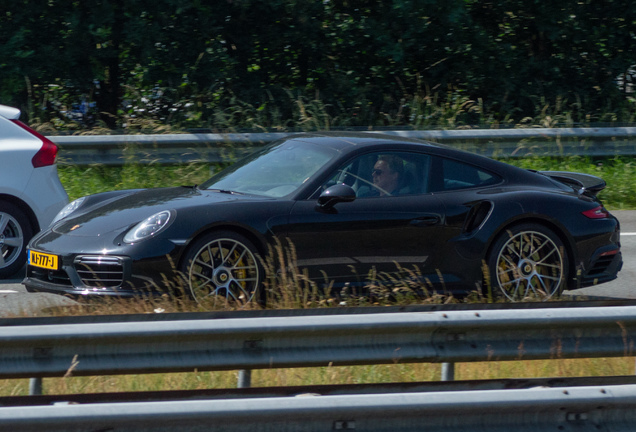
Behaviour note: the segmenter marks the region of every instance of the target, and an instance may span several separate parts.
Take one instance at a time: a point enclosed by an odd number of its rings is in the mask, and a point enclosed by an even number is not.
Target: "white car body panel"
[[[21,197],[34,211],[37,218],[41,229],[47,228],[57,214],[68,202],[68,195],[59,180],[56,165],[53,165],[34,169]]]
[[[43,146],[42,140],[17,124],[13,121],[19,119],[20,109],[0,105],[0,214],[3,213],[2,202],[18,204],[20,208],[28,207],[29,211],[37,219],[37,226],[31,226],[34,234],[39,230],[47,227],[56,215],[68,202],[68,196],[59,179],[55,164],[35,168],[32,161],[34,157]],[[0,231],[0,245],[4,234]],[[0,264],[2,264],[2,256],[0,256]]]
[[[20,110],[16,108],[0,105],[0,116],[4,117],[8,119],[18,119],[20,115]]]

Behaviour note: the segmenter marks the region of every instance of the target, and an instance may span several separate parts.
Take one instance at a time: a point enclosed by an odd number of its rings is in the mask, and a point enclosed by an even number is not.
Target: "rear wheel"
[[[491,249],[488,259],[488,268],[494,297],[502,298],[511,301],[518,301],[528,298],[548,299],[560,295],[566,284],[568,265],[568,258],[563,243],[556,234],[546,227],[536,224],[522,224],[507,230],[498,237]]]
[[[0,202],[0,278],[6,278],[14,274],[23,267],[27,260],[26,249],[27,245],[33,235],[33,230],[27,217],[19,208],[12,204],[7,202]]]
[[[196,241],[190,248],[186,255],[181,270],[185,276],[190,294],[197,302],[210,305],[239,304],[246,304],[253,301],[261,301],[262,293],[261,284],[263,271],[259,261],[257,250],[249,240],[240,234],[228,231],[219,231],[207,235]]]

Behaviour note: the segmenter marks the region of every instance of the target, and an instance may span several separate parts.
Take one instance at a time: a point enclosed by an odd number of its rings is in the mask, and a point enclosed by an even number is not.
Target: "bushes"
[[[636,38],[636,13],[627,0],[609,0],[603,3],[568,0],[556,3],[515,0],[480,1],[468,0],[330,0],[319,2],[307,0],[243,0],[210,5],[174,0],[120,0],[72,2],[68,0],[10,0],[0,20],[0,68],[2,104],[16,105],[41,122],[55,122],[60,129],[75,124],[66,113],[83,99],[97,104],[93,112],[110,128],[129,126],[132,120],[143,118],[181,128],[287,128],[413,125],[417,127],[448,126],[437,114],[439,106],[470,103],[481,111],[465,110],[456,120],[465,125],[485,120],[498,123],[536,117],[545,106],[559,103],[577,124],[601,121],[601,114],[612,113],[612,122],[633,121],[634,95],[620,80],[628,78],[635,62],[631,48]],[[310,122],[305,112],[308,106],[313,111]]]

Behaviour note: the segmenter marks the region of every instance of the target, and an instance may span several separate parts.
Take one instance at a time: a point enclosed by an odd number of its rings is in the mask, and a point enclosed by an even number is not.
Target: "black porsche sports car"
[[[184,278],[187,290],[197,300],[218,296],[245,301],[257,299],[264,279],[263,259],[274,244],[293,244],[299,268],[319,284],[330,283],[333,287],[365,285],[369,273],[396,272],[396,265],[417,270],[409,273],[427,284],[447,293],[462,294],[487,286],[498,296],[514,301],[532,295],[547,297],[557,295],[564,289],[587,286],[613,280],[622,266],[618,220],[605,209],[596,195],[606,186],[602,178],[569,172],[535,172],[441,145],[372,133],[346,134],[315,133],[292,136],[265,147],[217,174],[200,186],[113,191],[77,199],[62,210],[51,225],[31,240],[25,284],[28,290],[77,295],[126,296],[162,292],[179,276]]]

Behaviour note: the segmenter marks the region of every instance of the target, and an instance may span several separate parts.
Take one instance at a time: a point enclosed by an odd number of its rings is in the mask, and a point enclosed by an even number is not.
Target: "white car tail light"
[[[38,152],[32,157],[32,164],[34,168],[47,166],[55,164],[55,161],[58,149],[57,145],[19,120],[13,120],[11,121],[42,141],[42,146]]]

